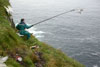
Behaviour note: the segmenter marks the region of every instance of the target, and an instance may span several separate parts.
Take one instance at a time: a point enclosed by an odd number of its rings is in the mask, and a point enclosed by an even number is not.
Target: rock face
[[[4,63],[0,63],[0,67],[7,67]]]
[[[0,67],[7,67],[5,63],[3,62],[7,62],[6,61],[8,58],[8,56],[4,57],[0,57]]]
[[[11,23],[11,25],[14,29],[15,27],[15,26],[12,15],[13,11],[12,7],[9,5],[8,6],[4,6],[5,10],[6,10],[7,18]]]

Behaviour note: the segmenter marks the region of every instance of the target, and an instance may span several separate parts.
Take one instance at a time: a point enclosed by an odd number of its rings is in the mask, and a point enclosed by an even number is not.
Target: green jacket
[[[29,32],[25,31],[25,29],[28,29],[32,27],[32,26],[33,25],[29,26],[23,22],[21,22],[15,27],[20,31],[18,32],[22,35],[24,35]]]

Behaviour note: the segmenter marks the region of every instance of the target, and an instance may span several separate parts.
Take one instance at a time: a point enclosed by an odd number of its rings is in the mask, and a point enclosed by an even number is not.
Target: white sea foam
[[[42,34],[46,32],[40,31],[36,31],[36,28],[31,28],[29,29],[25,29],[31,33],[35,34],[34,35],[38,34]]]
[[[98,55],[98,53],[90,53],[93,55]]]
[[[97,65],[93,65],[93,67],[100,67]]]
[[[91,53],[91,54],[96,56],[100,55],[100,52],[94,52],[96,53]]]
[[[81,53],[76,53],[76,54],[69,56],[72,57],[83,55],[89,52],[79,52]]]
[[[41,38],[45,36],[42,35],[37,35],[36,38]]]
[[[46,32],[41,31],[37,31],[36,28],[32,27],[34,28],[27,29],[28,32],[33,33],[34,36],[35,34],[36,38],[40,38],[45,37],[42,35]]]

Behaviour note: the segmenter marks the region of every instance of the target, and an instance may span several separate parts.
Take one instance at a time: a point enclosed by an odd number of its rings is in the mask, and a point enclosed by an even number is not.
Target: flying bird
[[[78,13],[81,14],[83,14],[81,13],[85,10],[82,9],[78,9]]]

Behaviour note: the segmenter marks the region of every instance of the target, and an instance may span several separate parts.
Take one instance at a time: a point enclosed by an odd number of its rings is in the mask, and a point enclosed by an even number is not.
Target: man
[[[32,27],[34,25],[28,26],[29,25],[25,24],[24,19],[21,19],[21,22],[15,27],[20,31],[18,32],[22,35],[26,35],[27,37],[27,39],[29,39],[31,35],[28,31],[25,31],[25,29],[28,29]]]

